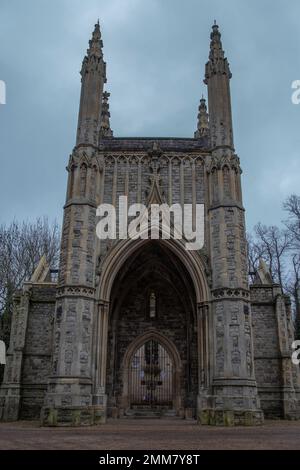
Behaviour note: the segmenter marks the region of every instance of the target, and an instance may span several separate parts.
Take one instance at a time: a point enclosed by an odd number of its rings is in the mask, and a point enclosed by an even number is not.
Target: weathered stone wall
[[[12,332],[10,340],[10,345],[7,352],[7,362],[0,397],[0,415],[4,420],[25,419],[39,419],[40,413],[47,387],[50,370],[52,351],[52,342],[53,320],[56,296],[56,285],[51,283],[39,284],[26,283],[25,289],[16,295],[12,323]]]
[[[20,410],[20,419],[39,419],[41,407],[42,407],[50,373],[52,350],[52,342],[53,320],[55,305],[55,301],[56,287],[51,287],[33,286],[29,307],[25,346],[24,351],[22,373],[21,377],[22,383],[22,394]]]
[[[255,375],[257,382],[261,405],[266,417],[283,417],[283,412],[280,394],[280,387],[282,383],[280,372],[280,358],[276,314],[273,301],[273,296],[272,287],[256,288],[251,288],[252,308],[252,320],[253,330]]]
[[[153,174],[153,168],[151,162],[151,158],[145,153],[122,155],[122,156],[111,153],[105,153],[104,161],[105,169],[105,177],[103,201],[106,203],[115,203],[118,209],[118,200],[119,196],[127,195],[129,204],[140,202],[147,204],[147,197],[151,188],[151,178]],[[204,183],[204,162],[202,158],[202,152],[188,154],[170,153],[162,156],[159,160],[157,168],[161,193],[166,202],[173,203],[203,203],[205,186]],[[195,194],[194,201],[193,198],[193,180],[194,178]]]
[[[101,189],[98,199],[99,203],[113,204],[118,214],[119,206],[119,196],[128,196],[128,205],[139,203],[148,205],[149,197],[155,180],[158,186],[162,202],[170,204],[205,204],[206,191],[205,176],[205,159],[208,153],[205,146],[209,143],[204,139],[134,139],[118,139],[114,138],[101,141],[99,157],[102,161],[103,169],[98,183]],[[100,252],[103,259],[111,243],[107,240],[102,240],[100,244]],[[157,154],[157,160],[152,156],[154,143],[158,146]],[[117,216],[117,231],[119,221]]]
[[[258,386],[258,390],[262,409],[267,418],[296,418],[299,414],[299,402],[297,402],[297,394],[299,394],[299,372],[296,367],[292,364],[291,357],[291,346],[293,339],[293,335],[292,328],[290,324],[288,306],[288,299],[281,294],[280,286],[276,285],[252,285],[251,290],[252,318],[254,349],[254,354],[255,374]]]

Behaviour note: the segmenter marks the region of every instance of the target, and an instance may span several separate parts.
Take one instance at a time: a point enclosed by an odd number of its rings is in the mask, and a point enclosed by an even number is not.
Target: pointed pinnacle
[[[230,78],[232,77],[229,65],[222,46],[221,35],[219,28],[215,21],[212,27],[212,30],[210,36],[210,44],[209,59],[206,65],[205,72],[205,76],[204,83],[208,83],[208,79],[214,74],[226,74]]]
[[[112,137],[113,135],[113,131],[111,130],[110,123],[110,117],[109,104],[108,100],[110,95],[111,94],[106,91],[105,90],[103,94],[102,107],[101,121],[100,132],[100,138],[108,137]]]
[[[217,38],[220,42],[221,34],[219,30],[219,27],[216,21],[217,20],[214,20],[214,24],[212,26],[211,39],[215,38],[215,39]]]
[[[210,59],[214,59],[224,58],[224,52],[222,46],[221,38],[221,34],[219,30],[219,26],[217,25],[215,20],[213,27],[212,25],[212,30],[210,36],[211,41],[210,46]]]
[[[97,37],[100,35],[101,38],[100,27],[100,25],[99,20],[98,20],[94,27],[94,30],[92,34],[92,38]]]
[[[103,44],[101,38],[100,24],[98,19],[93,31],[91,40],[89,42],[89,47],[87,51],[87,54],[89,57],[93,55],[97,57],[102,57],[102,50]]]
[[[198,118],[197,129],[195,133],[194,134],[194,138],[198,138],[209,135],[209,117],[207,111],[206,101],[202,93],[202,96],[198,110]]]
[[[219,30],[219,27],[216,22],[216,20],[215,20],[213,25],[212,26],[211,39],[212,39],[217,36],[220,40],[221,34]]]

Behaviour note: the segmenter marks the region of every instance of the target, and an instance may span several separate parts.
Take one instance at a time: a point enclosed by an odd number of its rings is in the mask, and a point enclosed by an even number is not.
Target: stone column
[[[97,424],[105,419],[105,413],[102,406],[99,414],[99,409],[94,406],[93,393],[93,346],[92,337],[94,325],[97,317],[95,297],[96,235],[96,212],[95,191],[91,191],[91,184],[98,186],[95,176],[97,169],[97,153],[91,148],[86,147],[77,149],[72,154],[69,165],[69,177],[79,182],[79,192],[76,183],[73,188],[73,193],[67,192],[68,196],[64,215],[59,278],[54,329],[53,362],[53,370],[50,379],[44,407],[42,411],[42,423],[46,425],[64,425]],[[96,179],[101,179],[98,171]]]
[[[230,89],[231,72],[223,50],[218,26],[214,24],[212,29],[209,59],[206,65],[205,79],[208,89],[209,115],[211,140],[211,155],[206,161],[209,200],[207,204],[208,242],[209,252],[212,274],[210,320],[213,347],[210,359],[211,373],[209,392],[210,396],[205,406],[198,410],[200,423],[225,425],[256,424],[263,420],[257,395],[257,388],[254,375],[250,296],[248,282],[247,251],[244,212],[240,195],[234,190],[232,182],[237,178],[239,180],[241,171],[238,157],[234,154],[231,110]]]
[[[103,407],[100,411],[93,404],[93,346],[92,335],[96,318],[95,303],[96,287],[95,282],[96,260],[96,202],[100,189],[100,180],[101,166],[98,156],[99,137],[101,121],[101,110],[104,84],[106,80],[106,65],[103,58],[99,21],[95,26],[81,70],[81,94],[78,123],[76,146],[70,158],[68,167],[69,177],[62,232],[61,253],[54,333],[53,371],[49,381],[49,385],[42,414],[42,423],[46,425],[64,425],[97,424],[105,419]]]
[[[198,304],[197,309],[197,324],[198,346],[198,393],[197,404],[198,412],[201,413],[201,410],[206,410],[208,406],[208,402],[210,386],[210,338],[211,338],[209,322],[210,315],[209,314],[209,304],[204,303],[202,304]]]
[[[106,391],[106,376],[107,354],[108,326],[108,322],[109,304],[105,302],[101,302],[98,306],[95,319],[95,332],[96,330],[95,339],[95,374],[93,392],[93,403],[106,409],[107,398]]]
[[[300,411],[296,393],[298,382],[293,376],[293,368],[294,366],[291,359],[292,354],[292,350],[291,346],[294,338],[291,331],[289,315],[291,314],[288,303],[289,299],[283,295],[282,295],[280,286],[274,292],[276,297],[275,304],[276,315],[278,331],[279,348],[281,367],[283,407],[283,415],[285,419],[299,419],[300,415]],[[299,379],[299,370],[297,370],[297,379]]]
[[[210,383],[210,398],[207,402],[207,409],[202,406],[199,419],[201,423],[226,425],[243,424],[256,424],[262,422],[262,415],[257,394],[257,388],[254,373],[250,297],[247,274],[247,256],[244,214],[244,210],[239,201],[235,200],[233,190],[230,197],[221,190],[214,192],[211,188],[210,193],[217,195],[209,201],[208,214],[210,255],[212,270],[212,284],[210,317],[213,348],[213,356],[209,369],[213,371]],[[236,168],[239,164],[237,159],[234,155],[220,157],[216,152],[211,161],[211,165],[208,169],[210,185],[223,184],[223,179],[212,177],[212,169],[219,174],[222,170],[221,162],[225,159],[231,172],[236,172]],[[202,319],[202,329],[208,328]]]

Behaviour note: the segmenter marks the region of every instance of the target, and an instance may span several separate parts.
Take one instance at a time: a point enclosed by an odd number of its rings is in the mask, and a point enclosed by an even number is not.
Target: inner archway
[[[174,403],[174,364],[172,359],[165,347],[155,339],[149,339],[138,348],[131,357],[129,368],[129,400],[131,409],[173,409]]]

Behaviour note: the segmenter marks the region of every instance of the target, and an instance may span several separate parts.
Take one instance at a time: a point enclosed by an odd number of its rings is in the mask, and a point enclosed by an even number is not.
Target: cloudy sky
[[[207,92],[203,83],[204,67],[208,55],[210,28],[216,18],[222,33],[223,45],[230,63],[233,76],[231,83],[235,144],[243,169],[244,202],[247,212],[248,230],[260,220],[268,224],[277,224],[283,219],[282,202],[291,192],[300,193],[300,105],[291,104],[292,82],[300,78],[300,4],[299,0],[124,0],[0,0],[0,80],[5,81],[7,89],[6,105],[0,105],[0,222],[8,222],[14,219],[33,219],[40,215],[61,221],[67,176],[65,168],[75,140],[80,88],[79,71],[95,21],[100,19],[108,79],[107,88],[111,95],[111,123],[115,136],[192,136],[196,125],[197,108],[201,94]]]

